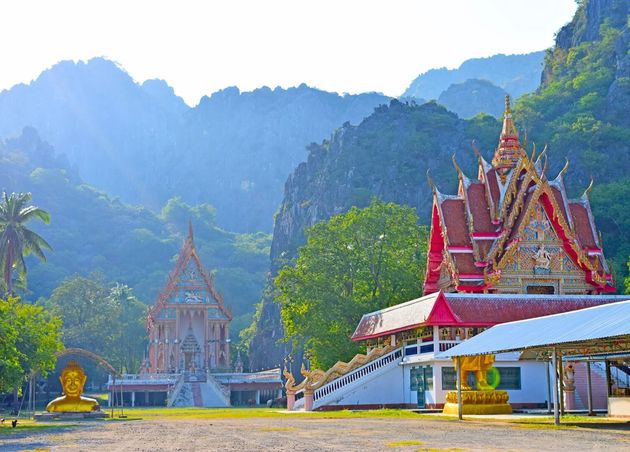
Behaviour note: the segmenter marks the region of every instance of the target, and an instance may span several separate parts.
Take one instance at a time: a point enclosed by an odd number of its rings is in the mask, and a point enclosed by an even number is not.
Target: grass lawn
[[[18,434],[27,433],[34,433],[42,431],[57,429],[65,429],[73,427],[79,424],[59,423],[44,423],[38,422],[28,419],[19,419],[19,421],[16,428],[12,428],[9,418],[5,422],[0,424],[0,437],[5,437]]]
[[[420,414],[407,410],[398,410],[392,409],[361,411],[352,411],[348,410],[316,412],[305,412],[301,411],[291,412],[278,408],[179,408],[127,408],[123,411],[128,417],[145,419],[158,418],[175,418],[208,419],[255,418],[289,417],[334,419],[341,418],[406,418],[435,417]],[[114,413],[116,417],[119,412],[115,409]]]

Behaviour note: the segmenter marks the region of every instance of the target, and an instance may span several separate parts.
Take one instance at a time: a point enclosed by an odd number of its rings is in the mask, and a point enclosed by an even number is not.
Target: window
[[[554,294],[555,292],[555,286],[542,285],[540,286],[527,286],[526,290],[528,295],[529,294]]]
[[[500,380],[498,385],[495,389],[506,390],[521,390],[521,367],[497,367],[498,372]]]
[[[433,379],[432,366],[420,366],[416,367],[412,367],[410,370],[410,390],[415,391],[419,390],[430,391],[433,389]]]
[[[493,387],[496,383],[496,378],[500,379],[495,389],[504,390],[521,390],[521,367],[497,367],[497,368],[493,368],[488,372],[487,379],[488,383]],[[456,372],[454,367],[442,367],[442,390],[456,390]],[[476,387],[476,379],[473,372],[468,372],[468,385],[472,387]]]
[[[442,367],[442,390],[456,390],[456,372],[454,367]]]
[[[417,340],[413,339],[415,340],[410,340],[406,342],[404,352],[405,356],[410,356],[415,355],[418,353]]]

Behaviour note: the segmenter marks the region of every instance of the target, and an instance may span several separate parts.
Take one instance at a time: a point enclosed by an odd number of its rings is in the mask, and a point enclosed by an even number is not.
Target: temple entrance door
[[[181,350],[183,358],[183,371],[188,372],[197,372],[202,369],[202,364],[199,359],[201,355],[201,349],[197,341],[191,328],[189,327],[188,333],[183,342],[182,343]]]
[[[410,371],[410,387],[411,391],[415,391],[417,395],[417,404],[418,408],[426,408],[426,391],[431,391],[433,388],[433,370],[432,366],[426,365],[425,366],[413,367]]]
[[[193,352],[184,351],[184,369],[185,371],[189,371],[192,369],[193,365]]]

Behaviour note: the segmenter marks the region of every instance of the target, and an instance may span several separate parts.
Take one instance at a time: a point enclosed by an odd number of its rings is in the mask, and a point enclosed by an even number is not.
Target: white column
[[[131,391],[131,407],[135,407],[135,391]]]
[[[260,392],[262,391],[258,390],[256,392],[256,404],[259,405],[260,405],[261,401],[260,403]]]

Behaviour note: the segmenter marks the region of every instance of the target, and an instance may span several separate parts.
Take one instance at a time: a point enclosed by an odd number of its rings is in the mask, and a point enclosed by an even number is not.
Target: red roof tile
[[[446,225],[449,244],[453,245],[462,246],[471,245],[464,207],[464,200],[460,199],[447,199],[442,202],[441,207],[444,216],[443,220]]]
[[[485,187],[482,183],[472,183],[468,188],[467,192],[469,208],[473,218],[474,231],[479,232],[496,231],[496,226],[491,223],[491,219],[490,210],[487,201]]]
[[[573,218],[574,226],[580,245],[588,247],[597,247],[593,236],[593,233],[586,208],[579,202],[571,202],[569,205]]]

